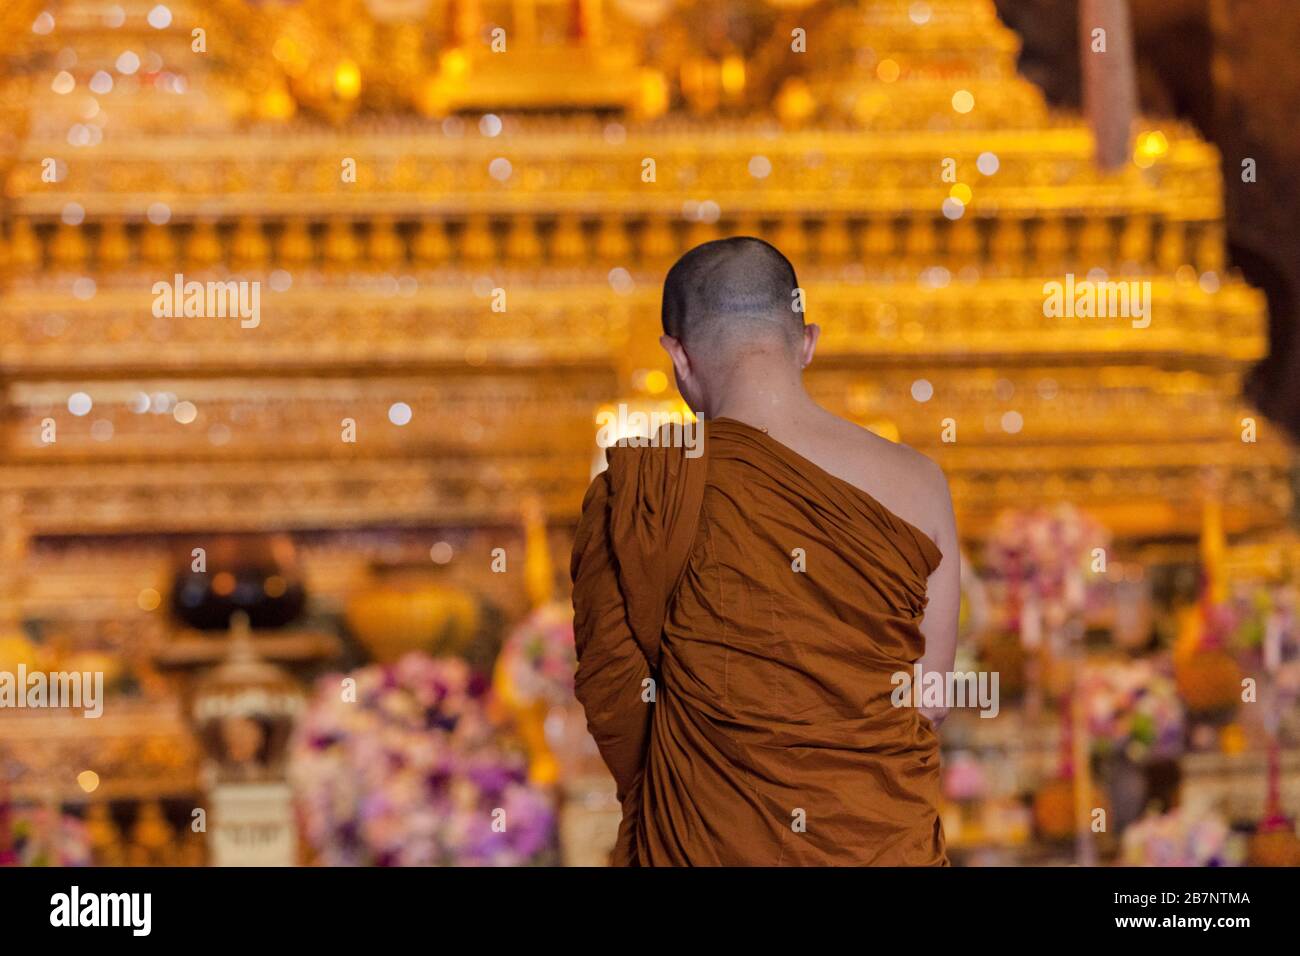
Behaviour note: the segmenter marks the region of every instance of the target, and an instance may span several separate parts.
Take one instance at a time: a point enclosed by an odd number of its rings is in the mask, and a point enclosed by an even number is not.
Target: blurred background
[[[1300,10],[1285,0],[323,0],[9,0],[0,22],[0,671],[103,674],[104,716],[54,709],[0,709],[0,864],[600,865],[612,843],[618,809],[575,702],[567,556],[583,492],[599,462],[595,423],[601,410],[681,411],[656,341],[661,276],[685,248],[720,235],[760,234],[792,258],[824,337],[808,386],[826,407],[938,459],[951,481],[966,558],[959,666],[1000,673],[999,716],[956,711],[944,727],[945,831],[956,864],[1300,865],[1300,621],[1294,437],[1300,429],[1299,169]],[[1153,319],[1044,317],[1044,284],[1066,278],[1150,282]],[[160,291],[189,283],[233,283],[227,308],[160,304]]]

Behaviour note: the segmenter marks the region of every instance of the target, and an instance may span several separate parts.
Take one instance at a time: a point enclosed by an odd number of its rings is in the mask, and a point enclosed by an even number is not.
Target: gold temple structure
[[[1216,474],[1228,533],[1278,528],[1291,507],[1291,448],[1241,397],[1242,376],[1267,350],[1265,299],[1226,268],[1218,155],[1188,127],[1144,119],[1130,164],[1100,172],[1084,120],[1054,112],[1014,67],[1018,44],[986,0],[741,3],[758,27],[749,49],[718,42],[707,5],[655,0],[275,0],[159,3],[13,0],[0,11],[0,435],[0,492],[26,541],[10,619],[41,619],[72,642],[112,632],[114,646],[162,647],[170,627],[143,593],[165,594],[173,543],[218,530],[312,534],[303,558],[314,599],[336,607],[365,582],[365,561],[347,543],[369,529],[461,529],[513,543],[521,499],[536,494],[557,530],[574,522],[590,473],[598,406],[668,398],[669,367],[657,344],[660,282],[668,265],[690,245],[734,233],[767,237],[793,260],[806,292],[807,318],[825,329],[809,387],[827,407],[936,458],[948,473],[963,534],[975,541],[1003,508],[1065,499],[1091,512],[1123,541],[1194,537],[1210,472]],[[1044,285],[1067,277],[1150,282],[1151,319],[1045,316]],[[184,282],[258,284],[258,318],[157,315],[155,286]],[[193,787],[187,743],[162,752],[148,792]],[[500,589],[483,560],[475,585]],[[145,739],[125,720],[117,742]]]

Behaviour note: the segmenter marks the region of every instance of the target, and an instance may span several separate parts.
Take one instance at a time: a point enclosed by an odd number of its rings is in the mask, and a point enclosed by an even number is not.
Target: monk
[[[702,442],[669,427],[650,445],[613,446],[585,498],[571,565],[578,659],[576,691],[604,760],[615,778],[623,815],[612,857],[617,865],[947,865],[938,811],[940,760],[936,729],[945,712],[895,704],[896,674],[952,670],[959,599],[958,543],[949,492],[940,468],[920,454],[839,418],[817,404],[803,386],[803,372],[813,359],[821,330],[804,320],[795,269],[776,248],[756,238],[737,237],[702,244],[682,257],[668,273],[663,291],[661,343],[671,357],[680,393],[701,421]]]

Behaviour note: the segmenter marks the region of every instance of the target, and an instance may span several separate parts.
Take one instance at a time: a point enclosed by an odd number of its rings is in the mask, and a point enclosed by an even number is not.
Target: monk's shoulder
[[[904,443],[892,441],[864,429],[858,428],[858,446],[863,457],[863,466],[888,488],[897,501],[909,503],[914,508],[940,507],[949,500],[947,479],[941,467],[931,458]]]
[[[900,466],[919,488],[930,494],[946,493],[947,485],[946,477],[940,465],[930,457],[903,443],[889,442],[885,439],[880,439],[895,448],[900,460]]]
[[[860,460],[873,462],[875,467],[908,479],[926,478],[937,465],[931,459],[906,444],[883,437],[868,429],[850,422],[843,422],[840,437],[850,443]]]

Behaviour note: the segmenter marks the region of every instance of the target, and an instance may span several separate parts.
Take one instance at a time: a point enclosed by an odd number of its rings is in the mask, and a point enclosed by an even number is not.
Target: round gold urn
[[[346,621],[351,630],[376,662],[389,663],[412,651],[423,651],[434,656],[461,655],[479,630],[479,606],[472,596],[459,588],[430,579],[427,571],[414,569],[395,569],[381,572],[375,585],[353,596],[346,605]]]

